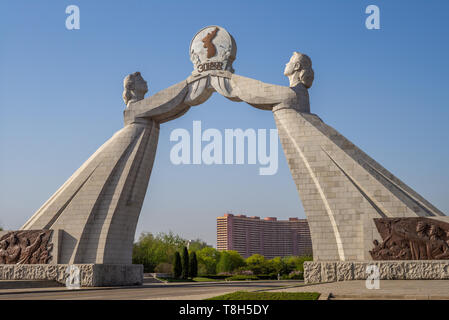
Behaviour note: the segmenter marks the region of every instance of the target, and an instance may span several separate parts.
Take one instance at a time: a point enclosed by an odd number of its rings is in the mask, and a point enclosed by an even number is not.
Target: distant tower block
[[[310,255],[312,254],[312,246],[309,228],[306,219],[291,218],[288,220],[278,220],[274,217],[269,217],[262,219],[258,217],[247,217],[243,215],[226,214],[222,217],[217,217],[217,250],[234,250],[238,252],[245,258],[255,254],[260,254],[270,259],[275,257]]]

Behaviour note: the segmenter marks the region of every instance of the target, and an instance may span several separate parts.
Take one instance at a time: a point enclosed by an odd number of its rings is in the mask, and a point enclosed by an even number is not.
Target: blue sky
[[[449,1],[361,1],[213,1],[99,1],[1,1],[0,8],[0,225],[9,229],[18,229],[95,150],[123,126],[122,80],[129,73],[140,71],[149,84],[149,95],[187,78],[193,69],[188,54],[189,42],[198,30],[209,25],[221,25],[235,37],[238,49],[234,67],[237,74],[280,85],[289,85],[282,72],[293,51],[306,52],[313,60],[315,82],[310,90],[311,110],[444,212],[449,214],[449,41]],[[258,176],[259,165],[172,165],[169,159],[171,130],[178,128],[191,129],[193,120],[201,120],[203,128],[276,128],[271,114],[240,103],[233,103],[215,93],[206,103],[192,109],[183,117],[162,125],[157,156],[137,231],[164,232],[171,230],[187,238],[201,238],[215,245],[215,218],[228,211],[260,216],[305,217],[280,145],[278,174],[271,176]],[[72,3],[80,7],[81,29],[69,31],[65,27],[65,8]],[[370,3],[380,7],[381,30],[365,29],[365,9]]]

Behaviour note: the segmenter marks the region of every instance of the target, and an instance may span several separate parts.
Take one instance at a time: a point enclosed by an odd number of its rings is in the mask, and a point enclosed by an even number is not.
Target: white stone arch
[[[245,102],[256,108],[272,111],[286,157],[309,223],[315,260],[368,260],[373,238],[379,238],[372,218],[391,217],[444,216],[444,214],[315,115],[310,112],[309,99],[306,87],[300,83],[287,87],[268,84],[221,70],[211,70],[205,73],[193,75],[183,81],[144,99],[130,101],[124,113],[125,126],[93,154],[67,181],[23,226],[22,230],[39,229],[61,230],[62,237],[59,241],[57,263],[130,264],[136,227],[150,177],[158,142],[159,124],[178,118],[187,112],[190,107],[203,103],[216,91],[232,101]]]

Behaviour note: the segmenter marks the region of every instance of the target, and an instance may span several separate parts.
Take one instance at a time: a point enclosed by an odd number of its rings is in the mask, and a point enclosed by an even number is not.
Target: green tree
[[[198,251],[206,247],[209,247],[209,245],[205,242],[200,239],[196,239],[196,240],[191,241],[189,245],[189,251]]]
[[[177,279],[181,277],[182,271],[181,257],[179,253],[180,252],[175,252],[174,256],[173,269],[173,277]]]
[[[189,273],[191,278],[197,277],[198,273],[198,265],[196,253],[195,251],[194,251],[190,253],[189,261],[190,261]]]
[[[276,257],[272,259],[267,261],[268,263],[268,267],[271,272],[282,275],[288,274],[292,271],[294,270],[294,265],[290,263],[289,264],[287,258]]]
[[[144,272],[154,272],[156,267],[157,266],[166,263],[172,263],[174,258],[175,252],[181,252],[184,246],[187,241],[179,236],[171,232],[167,233],[158,233],[156,236],[151,233],[142,233],[140,236],[138,241],[133,245],[133,264],[144,264]],[[204,241],[197,239],[189,244],[193,251],[208,245]]]
[[[181,258],[182,266],[182,276],[181,274],[182,279],[187,279],[189,276],[189,256],[188,252],[187,247],[184,247],[183,250]]]
[[[253,271],[254,275],[261,274],[268,274],[269,272],[269,266],[267,261],[263,255],[258,254],[254,254],[246,259],[245,261],[247,266],[249,270]]]
[[[151,233],[147,234],[142,234],[140,237],[138,242],[134,244],[133,249],[133,256],[132,260],[133,264],[143,264],[145,272],[153,272],[154,268],[157,264],[152,254],[151,249],[154,239],[153,235]]]
[[[286,263],[290,265],[293,269],[294,270],[302,272],[304,271],[303,265],[305,261],[312,261],[314,257],[310,256],[291,256],[286,258]]]
[[[214,248],[212,247],[206,247],[196,252],[198,263],[199,268],[202,272],[199,274],[207,274],[211,275],[216,274],[217,269],[217,265],[219,261],[220,257],[220,252]]]
[[[167,233],[160,233],[155,236],[150,233],[142,233],[138,240],[133,247],[133,264],[143,264],[145,272],[154,272],[154,268],[161,263],[171,263],[176,251],[180,250],[185,242],[185,240],[171,232]]]
[[[245,262],[243,258],[237,251],[231,250],[226,250],[228,251],[223,251],[220,253],[220,257],[219,261],[217,265],[217,272],[231,272],[240,267],[244,266]]]

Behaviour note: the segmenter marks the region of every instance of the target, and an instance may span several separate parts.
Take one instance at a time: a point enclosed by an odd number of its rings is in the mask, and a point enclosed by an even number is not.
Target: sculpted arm
[[[160,123],[167,121],[179,114],[184,113],[191,107],[184,102],[185,98],[188,92],[188,83],[184,80],[149,97],[138,101],[129,102],[126,110],[125,111],[125,123],[131,122],[133,119],[140,118],[151,118]]]
[[[143,98],[148,89],[146,82],[138,72],[125,78],[124,84],[125,90],[123,94],[124,101],[128,105],[124,113],[125,120],[125,124],[131,123],[140,118],[150,118],[159,123],[165,122],[181,116],[192,106],[200,104],[207,100],[215,90],[210,86],[207,78],[203,78],[190,82],[184,80],[147,98]]]
[[[273,107],[277,106],[280,108],[292,108],[304,112],[310,112],[309,96],[307,90],[311,87],[314,77],[311,59],[306,55],[295,51],[286,65],[284,71],[284,75],[288,77],[289,81],[289,87],[281,86],[270,84],[233,74],[230,79],[231,92],[226,96],[230,99],[236,101],[243,101],[257,108],[265,110],[273,110]]]
[[[34,252],[37,248],[38,247],[39,247],[42,241],[42,237],[44,234],[45,233],[41,233],[35,240],[33,244],[32,244],[28,247],[26,248],[30,251],[28,252]]]
[[[287,87],[264,83],[260,81],[245,77],[233,74],[231,79],[232,95],[239,98],[239,100],[243,101],[257,108],[265,110],[271,110],[275,106],[282,103],[288,102],[296,97],[295,93],[291,88]]]

